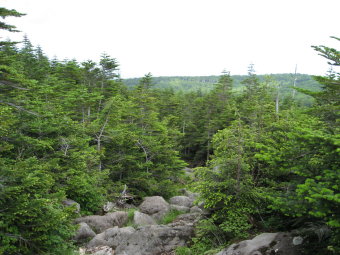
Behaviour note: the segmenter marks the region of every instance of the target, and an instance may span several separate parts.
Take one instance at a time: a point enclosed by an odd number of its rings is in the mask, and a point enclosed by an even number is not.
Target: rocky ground
[[[194,205],[194,201],[198,194],[183,190],[183,195],[172,197],[168,202],[161,196],[145,197],[144,200],[133,213],[133,220],[128,224],[129,219],[127,211],[120,211],[108,212],[103,215],[95,215],[82,217],[75,219],[75,224],[79,224],[79,228],[75,237],[76,242],[81,245],[80,254],[111,255],[149,255],[174,254],[174,250],[179,246],[185,246],[191,239],[194,235],[194,231],[195,225],[202,216],[204,208]],[[183,213],[178,216],[169,224],[158,224],[172,209]],[[103,207],[107,210],[110,206]]]
[[[80,246],[79,251],[80,255],[88,255],[86,254],[98,255],[175,255],[176,248],[180,246],[187,246],[194,235],[196,223],[207,213],[203,207],[203,204],[195,205],[194,201],[200,195],[183,189],[181,195],[170,198],[168,202],[161,196],[145,197],[140,205],[132,210],[119,210],[114,202],[107,202],[103,207],[104,215],[94,215],[77,218],[74,223],[80,225],[74,239]],[[301,254],[299,250],[303,241],[302,237],[288,233],[263,233],[249,240],[245,240],[230,246],[215,255],[297,255]],[[167,215],[174,211],[183,213],[174,218],[169,224],[160,223]],[[64,204],[71,205],[77,203],[71,200],[67,200]],[[78,212],[80,210],[79,205],[75,204]]]

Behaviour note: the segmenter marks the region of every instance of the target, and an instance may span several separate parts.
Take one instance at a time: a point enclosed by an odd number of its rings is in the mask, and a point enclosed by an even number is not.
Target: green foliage
[[[164,216],[160,221],[159,224],[163,224],[164,225],[168,224],[172,222],[176,219],[176,217],[184,213],[175,209],[173,209],[171,210],[165,215]]]
[[[299,217],[304,216],[310,216],[324,219],[330,226],[339,227],[339,216],[333,213],[339,209],[340,203],[337,192],[339,185],[339,152],[337,151],[338,137],[328,134],[327,130],[319,120],[309,117],[308,121],[304,119],[292,126],[286,135],[290,140],[280,144],[286,149],[282,151],[280,157],[285,163],[285,167],[292,170],[292,178],[289,183],[281,183],[281,185],[287,185],[287,193],[278,194],[273,206],[287,214]],[[294,160],[288,160],[289,158]]]
[[[138,209],[133,208],[132,209],[128,209],[127,211],[128,215],[128,219],[126,224],[124,225],[128,226],[131,226],[135,228],[137,227],[134,223],[134,215],[137,210]]]
[[[315,110],[316,114],[322,118],[330,127],[330,128],[338,130],[338,125],[340,109],[339,99],[340,95],[340,73],[335,71],[331,68],[340,66],[340,51],[336,49],[325,46],[312,46],[319,54],[327,59],[328,63],[331,67],[329,74],[326,76],[314,76],[313,78],[321,84],[322,90],[318,92],[307,91],[307,94],[309,94],[315,98],[317,103],[317,106]],[[331,37],[339,42],[340,38]]]
[[[191,248],[178,248],[178,254],[210,254],[216,248],[235,239],[244,238],[259,231],[287,231],[296,226],[306,229],[307,225],[321,226],[305,232],[311,241],[321,238],[324,246],[315,244],[316,249],[335,254],[339,251],[340,204],[339,189],[340,184],[339,159],[339,74],[332,69],[327,76],[315,76],[313,81],[310,76],[299,74],[295,76],[282,74],[270,77],[256,76],[252,65],[247,76],[231,76],[227,71],[218,77],[172,77],[154,78],[150,73],[141,79],[124,81],[133,89],[128,90],[119,78],[117,61],[106,54],[102,55],[98,64],[90,60],[82,63],[72,60],[49,60],[40,47],[34,47],[26,36],[20,49],[10,42],[0,42],[0,254],[72,254],[71,238],[75,229],[72,220],[75,216],[72,208],[63,207],[61,201],[67,197],[81,204],[81,214],[90,214],[97,211],[107,196],[113,198],[126,185],[137,201],[147,195],[173,196],[184,183],[182,169],[187,165],[181,158],[185,159],[193,166],[204,166],[196,169],[193,185],[212,215],[199,223]],[[332,67],[339,67],[339,51],[325,46],[312,46],[320,55],[326,58]],[[0,9],[0,18],[23,16],[14,10]],[[172,210],[163,221],[164,225],[171,222],[180,212]],[[15,31],[15,27],[0,21],[0,29]],[[298,91],[303,93],[294,93],[292,87],[295,78]],[[309,106],[314,102],[314,106],[306,111],[302,106]],[[134,212],[128,211],[130,222]],[[158,88],[172,87],[166,90]]]
[[[217,253],[219,249],[215,247],[220,247],[226,244],[226,237],[224,232],[214,223],[212,219],[204,219],[199,222],[196,227],[196,231],[195,236],[192,240],[192,244],[188,247],[178,247],[176,250],[176,254],[181,255],[181,254],[186,255],[192,255],[199,254],[212,255]]]
[[[34,250],[39,250],[49,253],[45,239],[50,236],[51,248],[65,242],[65,252],[70,243],[68,239],[72,235],[73,227],[70,223],[72,216],[59,204],[62,199],[69,198],[78,202],[81,207],[81,214],[89,214],[96,213],[102,204],[106,196],[114,196],[124,184],[128,185],[130,193],[136,196],[136,200],[147,195],[159,195],[170,197],[176,192],[184,163],[179,157],[176,147],[177,143],[172,140],[176,133],[174,128],[170,130],[168,119],[160,119],[156,92],[151,86],[152,76],[148,74],[135,91],[128,91],[120,81],[117,61],[106,54],[102,55],[99,64],[89,61],[79,64],[76,60],[50,61],[44,54],[41,48],[35,48],[25,36],[22,48],[18,49],[10,44],[2,45],[0,53],[0,84],[1,88],[0,99],[1,124],[0,129],[0,164],[4,166],[0,171],[2,191],[17,190],[17,199],[26,198],[19,184],[6,180],[16,176],[17,172],[8,170],[26,161],[25,167],[32,170],[32,175],[39,172],[35,189],[30,190],[31,197],[38,196],[40,200],[36,202],[36,211],[32,212],[26,208],[23,214],[27,220],[17,228],[6,226],[5,238],[13,240],[2,244],[4,251],[9,252],[27,254]],[[22,242],[27,236],[25,225],[35,221],[36,214],[46,210],[48,200],[51,205],[51,212],[45,214],[55,218],[56,225],[60,223],[60,228],[55,227],[55,233],[48,232],[51,227],[46,220],[46,232],[32,231],[38,236],[27,240],[33,244],[24,248],[11,246],[11,242]],[[6,211],[1,211],[9,223],[17,219]],[[24,179],[29,176],[29,171],[22,170],[20,178]],[[37,222],[39,228],[44,226],[43,222]],[[38,171],[41,167],[44,167],[42,174]],[[13,209],[21,211],[13,205]]]
[[[191,254],[191,249],[187,247],[183,247],[181,246],[177,248],[176,249],[176,255],[191,255],[192,253]]]
[[[8,24],[4,22],[5,18],[10,17],[20,17],[26,14],[20,13],[13,9],[12,10],[2,7],[0,7],[0,18],[1,16],[0,25],[0,29],[2,30],[6,30],[10,32],[18,32],[18,30],[16,30],[16,26]],[[0,41],[0,47],[3,46],[14,44],[15,43]]]
[[[66,241],[73,235],[75,228],[71,221],[74,216],[71,211],[61,205],[61,201],[64,197],[63,192],[53,192],[53,188],[54,182],[52,177],[49,173],[49,166],[40,162],[35,158],[29,158],[10,166],[2,165],[2,184],[0,204],[2,209],[0,213],[1,219],[0,223],[1,227],[1,244],[0,253],[11,254],[15,254],[19,253],[24,254],[41,253],[57,251],[61,252],[70,248],[70,244]]]
[[[214,157],[210,162],[210,168],[198,168],[195,173],[200,180],[194,184],[196,191],[200,192],[205,203],[205,207],[213,209],[214,212],[212,218],[219,226],[230,238],[247,236],[247,231],[253,226],[248,222],[252,215],[258,213],[266,202],[265,196],[261,195],[262,188],[257,187],[255,173],[252,167],[256,167],[252,154],[247,150],[251,150],[255,138],[247,128],[243,127],[241,122],[237,121],[230,128],[218,132],[214,137],[214,146],[215,152]]]
[[[340,174],[339,169],[338,135],[334,135],[335,130],[327,131],[327,125],[319,119],[303,113],[299,110],[292,108],[284,108],[279,114],[274,105],[274,88],[270,80],[262,84],[251,70],[249,76],[244,82],[246,89],[243,94],[236,98],[236,103],[238,119],[232,122],[224,129],[216,133],[213,138],[213,148],[214,154],[206,167],[195,169],[198,180],[194,185],[197,192],[200,192],[207,208],[212,211],[211,219],[228,240],[235,238],[245,238],[250,233],[264,227],[289,230],[290,225],[273,225],[269,221],[280,222],[277,218],[301,219],[299,223],[309,221],[316,222],[321,220],[332,228],[332,239],[336,234],[339,227],[339,216],[336,212],[340,210],[338,197],[339,179]],[[325,95],[323,91],[312,95]],[[204,247],[204,240],[200,242]],[[328,112],[333,111],[331,106]],[[319,105],[321,101],[317,98]]]

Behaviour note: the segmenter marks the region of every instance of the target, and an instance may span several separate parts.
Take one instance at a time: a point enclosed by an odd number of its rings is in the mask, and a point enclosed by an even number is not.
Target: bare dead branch
[[[0,85],[10,86],[11,87],[22,90],[30,90],[27,88],[20,87],[13,83],[9,81],[7,81],[1,80],[0,83]]]
[[[2,100],[0,100],[0,103],[6,104],[15,108],[21,111],[22,111],[26,112],[35,116],[42,116],[37,113],[26,109],[22,107],[9,102],[6,102]]]

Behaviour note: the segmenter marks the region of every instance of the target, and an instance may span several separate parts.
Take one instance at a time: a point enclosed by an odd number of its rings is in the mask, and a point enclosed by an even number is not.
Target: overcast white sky
[[[298,73],[323,74],[328,70],[326,61],[309,46],[321,44],[339,48],[335,40],[328,37],[333,36],[340,37],[339,16],[340,0],[95,0],[0,0],[0,6],[26,13],[24,17],[7,19],[6,22],[17,26],[23,32],[9,36],[13,39],[20,40],[25,33],[34,45],[40,45],[49,57],[57,56],[60,60],[67,58],[71,59],[75,58],[80,61],[90,59],[98,61],[101,53],[106,52],[119,61],[122,78],[139,77],[149,72],[156,76],[195,75],[219,75],[224,68],[233,74],[246,74],[249,63],[254,63],[257,74],[282,73],[293,73],[297,63]]]

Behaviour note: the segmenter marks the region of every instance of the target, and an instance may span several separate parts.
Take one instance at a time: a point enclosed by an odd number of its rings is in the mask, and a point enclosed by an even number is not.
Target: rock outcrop
[[[170,209],[172,210],[176,210],[184,213],[188,213],[190,210],[190,208],[185,206],[176,205],[174,204],[170,204]]]
[[[202,209],[197,206],[194,206],[190,208],[190,213],[198,213],[203,214],[204,212]]]
[[[298,245],[294,245],[293,240],[294,239],[291,234],[287,233],[263,233],[250,240],[246,240],[235,244],[233,244],[226,249],[216,254],[217,255],[270,255],[274,254],[287,255],[298,255],[299,253],[298,251],[299,247]],[[301,244],[301,242],[298,243]]]
[[[140,211],[135,211],[134,214],[133,222],[134,224],[139,226],[152,225],[157,225],[156,221],[150,216],[146,214],[139,212]]]
[[[109,213],[103,216],[95,215],[82,217],[75,219],[75,223],[79,223],[84,222],[88,224],[92,229],[95,233],[100,233],[104,231],[109,228],[116,226],[122,227],[127,221],[128,220],[128,216],[127,212],[119,211],[117,212]]]
[[[80,248],[79,251],[79,255],[114,255],[114,251],[111,247],[105,246],[100,246],[98,247],[92,248],[86,249],[88,248]]]
[[[112,248],[114,249],[122,243],[129,239],[131,235],[136,231],[133,227],[126,227],[122,228],[114,227],[108,229],[101,233],[96,235],[87,245],[87,248],[91,248],[103,246],[107,246]]]
[[[187,245],[194,235],[194,229],[197,222],[200,218],[201,214],[196,212],[199,207],[193,207],[193,199],[186,196],[178,196],[171,199],[172,203],[171,205],[158,195],[153,197],[146,197],[143,202],[139,207],[139,211],[134,211],[133,225],[139,226],[136,229],[132,227],[121,227],[128,221],[128,217],[127,213],[122,211],[109,213],[103,216],[96,215],[83,217],[76,219],[74,223],[80,223],[80,227],[75,238],[79,243],[90,239],[82,250],[86,254],[106,255],[110,254],[121,255],[150,255],[169,254],[174,251],[177,247]],[[180,215],[171,223],[166,225],[157,225],[156,220],[160,220],[165,215],[172,209],[184,212],[189,212],[190,208],[196,213],[188,213]]]
[[[166,214],[169,212],[170,208],[170,207],[169,203],[165,201],[163,197],[159,196],[153,196],[151,197],[145,197],[143,202],[142,203],[139,207],[140,211],[153,217],[154,219],[159,220]]]
[[[170,198],[169,203],[170,201],[170,204],[181,206],[187,207],[189,208],[193,206],[194,199],[192,199],[186,196],[177,196]]]
[[[89,226],[87,223],[83,222],[81,222],[79,227],[74,238],[75,241],[79,243],[81,243],[93,238],[96,234]]]
[[[131,235],[125,239],[116,247],[115,251],[115,255],[124,255],[128,254],[139,255],[154,255],[172,251],[178,247],[186,245],[189,240],[193,237],[194,231],[193,226],[187,225],[178,226],[162,225],[152,225],[139,228]]]
[[[182,191],[183,195],[188,197],[193,200],[194,200],[199,197],[199,193],[195,193],[190,191],[186,189],[182,189]]]

